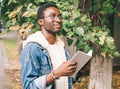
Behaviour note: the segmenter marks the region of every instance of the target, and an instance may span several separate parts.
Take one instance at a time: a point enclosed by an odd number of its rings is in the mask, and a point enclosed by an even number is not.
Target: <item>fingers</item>
[[[61,67],[60,65],[57,70],[58,70],[60,75],[63,76],[68,76],[72,74],[76,71],[77,63],[78,62],[72,61],[65,61],[62,65],[61,63]]]
[[[76,71],[77,63],[76,61],[69,61],[68,69],[67,74],[67,75],[71,75],[72,74]]]
[[[71,67],[68,71],[67,69],[66,75],[68,76],[72,74],[76,71],[76,67],[72,68]]]
[[[73,66],[77,65],[77,62],[75,61],[69,61],[70,65],[68,66]]]

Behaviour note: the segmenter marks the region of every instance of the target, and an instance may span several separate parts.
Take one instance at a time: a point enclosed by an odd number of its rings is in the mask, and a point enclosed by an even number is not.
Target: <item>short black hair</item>
[[[43,18],[43,13],[45,9],[46,11],[46,8],[53,7],[58,8],[56,4],[54,3],[49,2],[42,4],[42,7],[41,5],[37,12],[37,19],[39,19]]]

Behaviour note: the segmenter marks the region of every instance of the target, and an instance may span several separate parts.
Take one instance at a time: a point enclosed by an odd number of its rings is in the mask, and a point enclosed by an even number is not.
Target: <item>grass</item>
[[[17,40],[13,39],[4,39],[5,47],[6,47],[8,56],[9,62],[13,62],[14,60],[19,59],[19,55],[17,49],[18,49],[17,44]]]
[[[5,39],[4,41],[6,46],[11,47],[13,48],[17,46],[17,41],[12,39]]]

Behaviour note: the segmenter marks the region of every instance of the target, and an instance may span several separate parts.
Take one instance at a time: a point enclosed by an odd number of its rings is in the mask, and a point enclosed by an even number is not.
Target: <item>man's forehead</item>
[[[53,13],[60,14],[60,12],[58,8],[54,7],[50,7],[46,8],[46,10],[44,12],[44,14],[48,14]]]

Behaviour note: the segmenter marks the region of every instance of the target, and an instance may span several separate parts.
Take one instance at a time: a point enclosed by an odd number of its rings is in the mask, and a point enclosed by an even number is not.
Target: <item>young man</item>
[[[64,47],[64,44],[57,35],[58,31],[59,32],[62,25],[62,16],[58,8],[55,4],[50,3],[46,3],[39,8],[37,13],[38,23],[40,25],[41,31],[38,31],[27,38],[26,42],[27,42],[24,48],[21,53],[21,59],[20,57],[21,63],[21,74],[23,89],[72,89],[72,79],[68,77],[70,75],[74,73],[75,72],[77,63],[74,61],[68,61],[70,57],[67,51]]]

